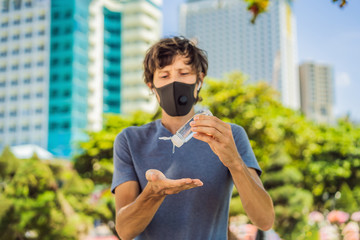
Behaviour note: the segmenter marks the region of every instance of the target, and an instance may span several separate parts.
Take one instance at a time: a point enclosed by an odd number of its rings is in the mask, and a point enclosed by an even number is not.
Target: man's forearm
[[[272,227],[274,220],[274,212],[273,203],[271,198],[262,185],[262,183],[257,181],[252,175],[244,163],[240,158],[239,163],[229,168],[231,174],[235,185],[239,193],[242,203],[243,207],[253,224],[254,224],[262,230],[268,230]]]
[[[145,230],[145,229],[151,221],[164,199],[166,196],[156,196],[151,194],[149,190],[149,184],[144,189],[144,190],[135,200],[135,201],[125,206],[118,211],[116,217],[116,229],[121,239],[126,240],[135,238],[138,235]]]

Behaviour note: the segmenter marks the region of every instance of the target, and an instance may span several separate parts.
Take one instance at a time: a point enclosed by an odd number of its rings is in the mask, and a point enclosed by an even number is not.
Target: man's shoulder
[[[247,134],[246,133],[245,129],[241,126],[237,124],[233,123],[230,123],[231,128],[234,136],[241,136],[245,134],[243,133]]]
[[[132,139],[141,137],[148,136],[157,132],[157,125],[156,121],[153,121],[144,125],[138,126],[132,126],[125,128],[117,135],[116,139],[124,138],[128,139]]]

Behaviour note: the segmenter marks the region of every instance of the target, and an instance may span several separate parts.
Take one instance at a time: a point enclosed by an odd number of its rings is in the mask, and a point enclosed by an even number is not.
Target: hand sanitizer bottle
[[[189,141],[193,136],[194,132],[191,131],[190,121],[191,122],[193,121],[195,116],[198,115],[205,115],[210,116],[214,115],[207,109],[205,109],[198,112],[189,120],[171,137],[171,140],[174,145],[179,148],[185,143]]]

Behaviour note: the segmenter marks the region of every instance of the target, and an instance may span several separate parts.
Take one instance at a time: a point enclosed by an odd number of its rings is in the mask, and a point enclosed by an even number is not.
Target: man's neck
[[[194,107],[193,107],[190,112],[187,115],[183,116],[175,117],[169,116],[163,109],[162,112],[162,116],[161,121],[164,127],[169,130],[172,134],[175,134],[178,129],[183,125],[195,114]]]

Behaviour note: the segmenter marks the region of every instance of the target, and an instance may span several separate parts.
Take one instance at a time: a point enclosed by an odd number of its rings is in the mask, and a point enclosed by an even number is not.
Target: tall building
[[[46,149],[48,146],[48,113],[49,97],[48,93],[49,83],[49,58],[50,28],[49,24],[50,14],[50,2],[46,0],[30,0],[18,1],[2,0],[0,7],[0,149],[7,145],[34,144]]]
[[[155,99],[150,97],[142,75],[142,63],[146,50],[161,37],[161,0],[11,0],[1,0],[0,9],[0,150],[7,145],[13,146],[25,144],[35,144],[49,151],[57,157],[69,157],[75,154],[78,142],[86,140],[85,130],[101,130],[103,113],[128,113],[138,109],[152,111],[156,108]]]
[[[90,0],[51,0],[51,34],[50,39],[51,43],[50,56],[50,79],[49,90],[50,94],[49,107],[48,150],[57,156],[67,157],[74,153],[77,148],[77,142],[86,139],[85,130],[87,126],[88,92],[88,32],[89,10]]]
[[[209,62],[209,70],[208,74],[210,77],[221,78],[226,73],[236,71],[240,71],[249,76],[249,82],[253,82],[261,80],[266,81],[279,91],[281,95],[281,100],[285,105],[295,109],[300,107],[298,72],[297,61],[296,26],[290,3],[286,0],[270,1],[268,11],[260,15],[257,19],[255,24],[250,24],[251,14],[247,9],[246,1],[232,0],[223,1],[213,0],[191,0],[181,6],[180,11],[180,33],[188,38],[196,40],[199,46],[207,51]]]
[[[334,84],[334,78],[333,69],[331,66],[323,64],[319,64],[312,62],[305,62],[300,65],[300,78],[301,100],[301,109],[306,116],[315,121],[323,123],[331,123],[333,120],[333,112],[334,94],[333,90]]]
[[[134,1],[122,0],[95,0],[91,3],[90,10],[90,31],[89,40],[90,44],[89,57],[90,62],[89,69],[89,108],[88,117],[90,130],[98,130],[102,128],[103,113],[116,113],[127,114],[135,110],[155,111],[156,105],[156,100],[149,95],[149,91],[143,80],[143,76],[142,63],[146,52],[149,47],[161,37],[161,0],[138,0]]]

